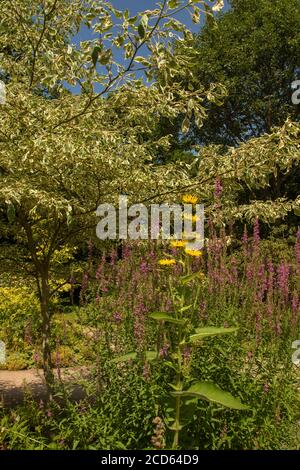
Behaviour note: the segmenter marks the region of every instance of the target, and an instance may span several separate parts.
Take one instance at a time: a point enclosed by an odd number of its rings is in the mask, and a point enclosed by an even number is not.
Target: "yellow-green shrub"
[[[0,287],[0,339],[6,342],[7,346],[14,349],[21,349],[26,339],[34,341],[39,329],[40,322],[39,319],[39,303],[35,294],[25,287],[21,287],[17,288],[13,287]]]

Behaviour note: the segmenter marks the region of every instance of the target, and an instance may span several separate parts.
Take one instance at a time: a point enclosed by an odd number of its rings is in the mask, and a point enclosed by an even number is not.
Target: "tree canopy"
[[[190,67],[193,72],[189,80],[185,83],[186,87],[197,88],[200,83],[204,87],[213,82],[223,83],[228,93],[220,107],[213,102],[207,103],[207,118],[199,131],[195,126],[190,136],[190,141],[205,144],[237,145],[253,137],[257,137],[265,133],[269,133],[274,126],[282,126],[288,117],[295,121],[300,120],[300,106],[292,103],[292,82],[299,79],[300,49],[300,0],[232,0],[230,10],[219,15],[215,27],[205,25],[189,44],[194,51],[194,56],[191,60]],[[182,47],[180,41],[177,45],[179,55]]]

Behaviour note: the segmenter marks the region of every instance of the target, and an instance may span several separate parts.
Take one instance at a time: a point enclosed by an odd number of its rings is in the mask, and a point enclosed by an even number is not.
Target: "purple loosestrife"
[[[182,357],[183,357],[185,363],[188,363],[190,361],[191,355],[191,348],[187,346],[186,346],[183,351],[182,353]]]
[[[205,300],[201,300],[199,304],[199,319],[201,320],[205,320],[207,317],[207,301]]]
[[[159,356],[162,358],[166,358],[168,355],[168,351],[170,346],[169,343],[164,343],[162,347],[159,352]]]
[[[115,281],[116,287],[118,287],[118,289],[121,289],[122,287],[126,282],[126,265],[123,261],[118,267],[116,276]]]
[[[220,199],[220,198],[222,195],[223,189],[222,182],[220,177],[217,177],[215,183],[215,188],[214,195],[216,199]]]
[[[171,298],[169,297],[168,296],[165,302],[164,309],[165,312],[170,312],[172,311],[173,303]]]
[[[254,267],[252,263],[250,263],[246,265],[246,278],[250,285],[253,281],[255,276],[254,275]]]
[[[101,261],[98,266],[96,273],[96,278],[99,282],[104,274],[104,267],[106,259],[105,255],[103,255],[101,259]]]
[[[256,341],[259,342],[261,338],[262,328],[262,314],[260,308],[259,308],[256,314],[255,321],[255,327],[256,337]]]
[[[279,337],[281,335],[282,331],[281,323],[279,319],[276,319],[274,329],[274,331],[277,337]]]
[[[215,290],[217,291],[223,285],[224,277],[224,269],[222,257],[222,243],[221,239],[217,239],[214,235],[214,238],[209,242],[208,247],[208,261],[207,266],[209,281],[209,292],[211,293]]]
[[[295,293],[294,291],[292,298],[291,306],[292,308],[292,321],[294,326],[297,321],[298,314],[299,310],[299,296],[296,291]]]
[[[140,269],[141,273],[146,275],[147,274],[150,272],[150,269],[148,264],[146,260],[144,259],[143,259],[140,264]]]
[[[209,217],[208,220],[209,237],[210,242],[211,241],[216,239],[216,234],[215,229],[213,223],[213,221],[211,217]]]
[[[297,270],[297,273],[300,277],[300,229],[299,227],[297,233],[296,237],[295,250],[295,254]]]
[[[105,252],[102,256],[101,261],[98,266],[96,274],[96,278],[98,282],[99,286],[99,290],[103,293],[109,292],[108,291],[109,280],[105,273],[106,257]]]
[[[247,227],[245,224],[244,229],[243,235],[242,237],[242,241],[243,253],[246,259],[248,257],[249,253],[249,239],[248,234]]]
[[[225,286],[226,286],[226,282],[229,278],[229,272],[226,267],[224,263],[223,256],[220,260],[220,266],[219,270],[218,283],[220,290],[221,291],[223,291]]]
[[[85,294],[88,288],[89,284],[89,273],[87,272],[83,273],[82,282],[80,294],[80,301],[81,305],[85,304]]]
[[[260,219],[256,218],[253,229],[253,239],[255,243],[259,243],[260,241],[260,229],[259,220]]]
[[[228,427],[226,423],[225,423],[223,428],[220,434],[220,439],[224,439],[227,435],[228,431]]]
[[[288,300],[289,290],[289,284],[290,266],[284,261],[283,260],[277,269],[277,285],[280,292],[285,302]]]
[[[89,239],[88,246],[88,260],[89,272],[90,274],[92,269],[93,263],[93,250],[94,246],[92,241],[90,240]]]
[[[156,262],[157,260],[157,253],[156,255],[155,251],[151,250],[149,253],[149,258]]]
[[[231,285],[239,286],[238,285],[238,264],[237,260],[235,256],[234,255],[231,259],[231,269],[228,270],[228,280]]]
[[[275,269],[273,264],[272,261],[268,260],[267,265],[268,273],[267,284],[267,288],[269,292],[273,293],[274,285],[274,281]]]
[[[178,276],[182,275],[182,271],[183,269],[181,264],[180,263],[176,263],[172,268],[172,271],[175,277],[180,277]]]
[[[256,256],[259,254],[260,248],[260,227],[259,220],[260,219],[256,218],[253,228],[253,255]]]
[[[148,362],[146,362],[143,367],[143,376],[146,381],[149,381],[151,376],[151,371],[150,366]]]
[[[267,265],[267,278],[266,282],[267,292],[267,314],[269,318],[269,324],[271,327],[271,318],[273,317],[274,309],[274,291],[275,273],[275,269],[273,264],[272,261],[268,260]]]
[[[202,257],[198,257],[200,258],[194,258],[192,261],[192,271],[194,272],[198,272],[201,268],[203,265],[203,261]]]
[[[112,250],[110,254],[110,266],[114,267],[116,263],[117,259],[117,254],[116,250]]]
[[[122,248],[122,257],[125,261],[126,260],[131,257],[132,251],[130,244],[127,242],[126,244],[125,242]]]
[[[145,317],[146,309],[144,303],[140,301],[139,300],[137,304],[134,308],[134,336],[136,341],[137,347],[138,350],[142,350],[144,345],[145,335]]]
[[[208,290],[209,294],[212,294],[214,290],[214,272],[213,265],[211,261],[211,260],[210,256],[208,259],[207,268],[208,286]]]
[[[271,302],[270,301],[267,305],[267,313],[270,318],[273,316],[274,310],[274,304]]]
[[[265,270],[265,264],[261,263],[259,266],[257,274],[257,286],[256,299],[260,302],[262,302],[264,298],[265,292],[267,291],[268,285],[268,281]]]
[[[295,291],[292,298],[292,307],[293,313],[297,314],[296,313],[298,312],[299,304],[299,297],[297,293]]]
[[[122,314],[119,312],[114,312],[113,317],[113,321],[118,324],[120,324],[122,321]]]
[[[176,258],[178,255],[180,251],[180,250],[177,249],[179,248],[173,247],[170,249],[170,253],[172,257],[172,258]]]

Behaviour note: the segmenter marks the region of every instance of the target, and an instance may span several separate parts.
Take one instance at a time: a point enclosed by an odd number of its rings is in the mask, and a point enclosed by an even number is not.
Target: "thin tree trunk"
[[[42,326],[42,346],[43,364],[43,368],[47,389],[48,399],[52,399],[52,394],[54,382],[54,377],[51,356],[51,348],[50,344],[51,336],[51,316],[49,310],[49,300],[50,300],[47,268],[42,270],[41,277],[41,293],[40,302],[41,306]]]
[[[49,256],[40,261],[37,255],[37,246],[32,232],[32,228],[26,217],[20,211],[21,224],[23,227],[27,236],[28,246],[35,268],[36,279],[37,281],[40,304],[41,317],[42,321],[42,350],[43,368],[47,389],[47,395],[48,399],[52,399],[52,395],[54,383],[54,376],[52,366],[50,341],[51,339],[51,317],[49,309],[50,298],[49,279]]]

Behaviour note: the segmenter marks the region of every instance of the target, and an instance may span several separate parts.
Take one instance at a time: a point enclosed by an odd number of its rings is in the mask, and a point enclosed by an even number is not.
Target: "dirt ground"
[[[45,383],[42,370],[36,369],[28,369],[30,370],[14,371],[0,370],[0,399],[2,404],[7,407],[15,406],[22,403],[24,399],[24,394],[29,393],[37,400],[45,398],[46,392]],[[82,386],[78,383],[82,379],[86,378],[88,374],[88,370],[85,368],[69,368],[67,369],[62,369],[60,373],[60,377],[63,383],[69,385],[72,393],[72,398],[79,399],[85,395]],[[57,377],[57,371],[55,373]]]

